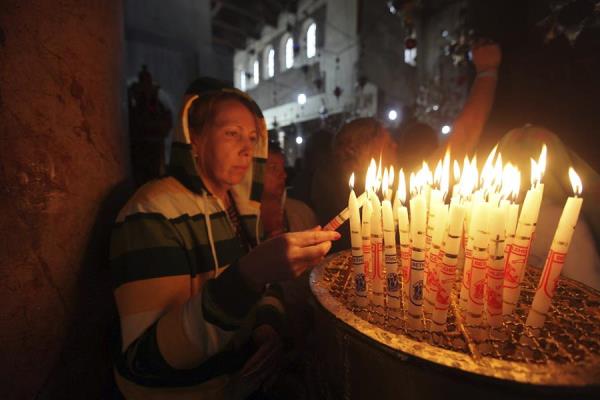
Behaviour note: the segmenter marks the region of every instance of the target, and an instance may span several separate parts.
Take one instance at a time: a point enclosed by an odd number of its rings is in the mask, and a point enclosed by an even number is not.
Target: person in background
[[[320,224],[324,225],[328,222],[347,206],[349,190],[348,182],[351,174],[355,173],[355,188],[359,191],[364,190],[364,181],[369,162],[373,159],[378,163],[381,157],[383,166],[396,165],[396,158],[397,146],[389,131],[376,118],[358,118],[344,125],[334,138],[332,156],[316,169],[313,177],[311,199],[310,205],[315,210]],[[338,229],[342,234],[342,238],[334,244],[333,250],[337,251],[350,247],[349,223],[345,223]]]
[[[286,195],[286,187],[285,187],[287,176],[285,169],[285,161],[283,153],[278,143],[269,142],[268,154],[263,181],[263,192],[261,200],[261,216],[266,237],[274,237],[286,232],[295,232],[309,229],[317,225],[317,219],[313,211],[302,201],[291,198]]]
[[[477,146],[493,104],[497,85],[498,71],[502,56],[500,47],[495,43],[487,41],[477,41],[472,48],[472,60],[475,68],[476,74],[464,107],[454,121],[448,140],[443,146],[439,146],[437,132],[427,124],[417,121],[407,125],[400,133],[399,146],[399,166],[409,173],[418,169],[423,161],[427,161],[430,167],[443,157],[446,147],[451,148],[453,158],[461,160],[464,155],[471,155]]]
[[[511,130],[498,143],[498,152],[502,154],[503,159],[521,167],[521,182],[528,182],[530,157],[537,158],[544,143],[548,146],[547,167],[543,177],[544,189],[543,199],[529,261],[534,266],[543,267],[567,197],[573,195],[572,188],[568,175],[568,167],[573,167],[581,178],[583,185],[583,205],[566,260],[562,274],[594,288],[600,291],[600,212],[597,207],[600,202],[600,175],[593,169],[571,149],[561,141],[556,134],[540,126],[527,125],[523,127]],[[522,192],[526,189],[522,186]]]
[[[119,214],[111,236],[110,259],[116,304],[119,313],[122,341],[115,364],[115,377],[118,388],[127,399],[206,399],[243,398],[254,391],[279,368],[282,347],[280,333],[284,322],[280,288],[270,283],[293,279],[322,259],[340,234],[315,230],[282,234],[262,243],[258,221],[263,167],[267,157],[267,131],[260,109],[252,99],[242,92],[217,80],[205,78],[193,82],[186,91],[179,127],[173,144],[168,176],[143,185],[128,202]]]
[[[331,162],[331,153],[334,136],[332,132],[326,129],[320,129],[306,137],[303,158],[303,168],[293,178],[288,194],[292,197],[311,205],[311,198],[313,178],[320,168],[327,167]]]

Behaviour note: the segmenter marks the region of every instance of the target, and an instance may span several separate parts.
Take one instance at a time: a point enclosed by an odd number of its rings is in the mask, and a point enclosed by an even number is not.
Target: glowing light
[[[543,144],[537,164],[539,170],[540,180],[541,182],[541,179],[544,175],[546,169],[547,159],[547,148],[546,144]]]
[[[436,166],[434,173],[433,183],[439,186],[440,182],[441,184],[442,174],[442,170],[443,172],[442,166],[442,162],[443,161],[439,160]]]
[[[399,183],[397,191],[397,195],[398,195],[401,202],[403,205],[406,201],[406,194],[407,196],[406,189],[406,184],[405,175],[403,169],[401,169],[399,173]]]
[[[446,135],[450,133],[451,131],[451,127],[448,125],[444,125],[441,129],[441,133],[444,135]]]
[[[354,190],[355,178],[354,171],[351,175],[351,176],[349,180],[349,184],[350,190]]]
[[[385,168],[383,173],[382,186],[382,193],[384,198],[387,199],[388,199],[388,170],[389,169]]]
[[[571,183],[575,196],[577,196],[581,195],[583,188],[582,182],[580,178],[576,172],[572,167],[570,167],[568,172]]]
[[[398,115],[397,111],[395,110],[390,110],[388,113],[388,119],[392,121],[395,121],[397,119]]]
[[[303,138],[301,136],[297,136],[296,139],[296,143],[299,145],[303,143]]]
[[[533,188],[539,184],[541,180],[541,172],[539,167],[537,163],[534,159],[530,158],[531,166],[531,173],[530,177],[531,187]]]
[[[459,182],[461,175],[460,165],[459,164],[457,160],[454,160],[453,167],[454,180],[455,182]]]
[[[307,98],[305,94],[304,93],[300,93],[297,98],[297,101],[299,105],[303,105],[306,104]]]

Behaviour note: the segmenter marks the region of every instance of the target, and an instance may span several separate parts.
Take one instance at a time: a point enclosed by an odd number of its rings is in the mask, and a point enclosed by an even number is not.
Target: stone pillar
[[[107,260],[107,240],[112,218],[122,203],[114,198],[115,190],[128,176],[127,142],[123,127],[121,67],[123,55],[122,1],[86,0],[3,0],[0,9],[0,391],[6,399],[59,398],[106,398],[110,385],[109,328],[116,315],[113,304]]]

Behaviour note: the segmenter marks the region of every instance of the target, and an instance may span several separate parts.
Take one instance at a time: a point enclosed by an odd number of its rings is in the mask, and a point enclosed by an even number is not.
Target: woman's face
[[[215,190],[226,190],[241,182],[251,164],[258,136],[257,131],[256,119],[249,109],[239,101],[232,99],[216,102],[214,109],[213,123],[208,125],[200,135],[193,135],[192,140],[196,154],[199,158],[201,171],[204,179],[209,179]]]

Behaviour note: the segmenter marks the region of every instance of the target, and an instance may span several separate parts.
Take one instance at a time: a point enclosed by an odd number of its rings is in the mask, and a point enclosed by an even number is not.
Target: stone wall
[[[115,317],[107,260],[107,247],[110,224],[124,197],[118,191],[128,174],[127,146],[122,121],[122,76],[123,26],[121,1],[65,0],[60,2],[39,0],[2,1],[0,9],[0,304],[0,392],[5,399],[77,398],[82,399],[107,398],[111,382],[109,332]]]

